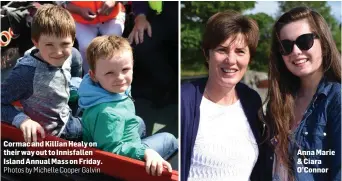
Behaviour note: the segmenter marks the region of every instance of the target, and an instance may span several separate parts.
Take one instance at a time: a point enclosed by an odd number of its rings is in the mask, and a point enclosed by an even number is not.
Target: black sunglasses
[[[281,40],[280,43],[281,45],[280,49],[280,53],[285,56],[290,54],[293,50],[293,47],[295,43],[299,49],[302,50],[308,50],[312,47],[314,43],[314,39],[319,37],[316,34],[312,33],[307,33],[309,34],[304,34],[299,36],[295,41],[287,40]]]

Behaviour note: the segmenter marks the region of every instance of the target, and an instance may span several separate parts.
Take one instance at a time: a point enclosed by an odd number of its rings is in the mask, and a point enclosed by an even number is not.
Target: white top
[[[287,170],[284,166],[279,159],[275,153],[274,155],[274,159],[275,157],[273,164],[273,172],[272,181],[288,181],[288,175]]]
[[[227,106],[218,105],[210,101],[203,96],[200,108],[200,118],[199,127],[193,151],[188,181],[225,181],[229,180],[238,181],[245,181],[249,180],[250,175],[258,157],[258,146],[256,142],[252,131],[245,115],[241,104],[239,100],[234,104]]]

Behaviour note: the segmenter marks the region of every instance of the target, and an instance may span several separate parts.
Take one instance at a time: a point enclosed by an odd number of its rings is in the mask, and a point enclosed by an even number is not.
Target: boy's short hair
[[[116,53],[124,51],[124,50],[129,51],[132,53],[132,49],[129,42],[124,38],[119,36],[113,35],[103,35],[105,36],[101,36],[94,38],[88,47],[86,52],[86,56],[90,69],[90,70],[95,71],[95,69],[96,61],[100,59],[101,58],[108,59],[112,57]]]
[[[38,41],[41,35],[53,35],[59,37],[64,37],[71,36],[74,41],[76,34],[76,27],[75,22],[71,14],[65,9],[60,6],[49,4],[45,4],[38,8],[38,9],[35,15],[34,15],[31,27],[31,38],[35,40],[36,41]]]

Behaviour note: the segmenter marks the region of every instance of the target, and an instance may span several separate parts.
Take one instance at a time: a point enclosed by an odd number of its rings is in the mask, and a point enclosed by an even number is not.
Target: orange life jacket
[[[98,9],[100,9],[102,6],[104,2],[102,1],[70,1],[70,3],[82,8],[88,8],[92,11],[97,15],[96,18],[90,21],[84,19],[83,17],[76,13],[71,13],[75,21],[79,23],[88,24],[96,24],[108,21],[109,20],[116,18],[120,12],[125,12],[125,8],[123,4],[119,2],[116,4],[112,11],[109,15],[103,15],[97,14]]]

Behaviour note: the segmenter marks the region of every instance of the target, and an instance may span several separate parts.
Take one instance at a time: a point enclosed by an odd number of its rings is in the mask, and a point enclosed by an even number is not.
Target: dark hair
[[[203,40],[202,44],[202,48],[206,57],[209,57],[209,50],[215,48],[225,41],[231,37],[234,39],[241,33],[244,36],[249,48],[251,56],[251,60],[254,55],[258,44],[259,36],[259,29],[257,23],[249,17],[242,15],[238,12],[229,10],[229,11],[220,12],[215,14],[209,18],[206,25],[202,40]],[[206,65],[208,67],[207,62]]]
[[[268,75],[269,79],[269,85],[268,94],[266,100],[268,103],[265,120],[269,128],[274,128],[273,132],[277,133],[277,136],[280,154],[280,158],[284,161],[285,165],[290,171],[290,177],[293,177],[291,170],[288,154],[288,143],[289,145],[288,137],[290,130],[290,126],[294,118],[294,96],[300,86],[300,78],[292,74],[287,68],[280,53],[280,42],[279,37],[281,29],[287,24],[296,21],[306,19],[313,33],[317,34],[321,44],[324,75],[329,81],[341,82],[341,63],[340,54],[338,51],[327,23],[321,15],[307,7],[298,7],[292,9],[281,16],[275,24],[273,28],[269,64],[269,71]],[[270,133],[267,135],[271,135],[275,133]]]

